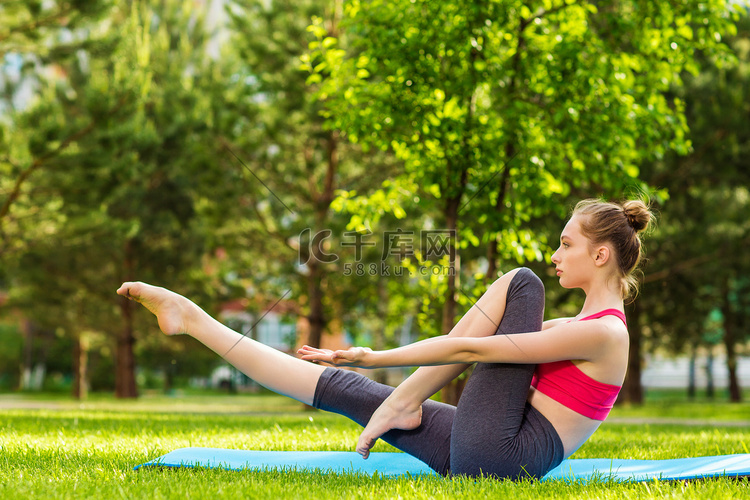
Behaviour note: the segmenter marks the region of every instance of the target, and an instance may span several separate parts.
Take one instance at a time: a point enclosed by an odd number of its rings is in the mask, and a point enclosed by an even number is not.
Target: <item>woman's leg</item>
[[[365,427],[373,414],[393,391],[393,387],[378,383],[356,372],[328,367],[320,378],[313,405],[314,407],[343,415]],[[450,462],[450,441],[451,429],[456,407],[427,399],[421,406],[421,423],[412,430],[390,429],[380,437],[395,447],[421,460],[442,475],[448,474]]]
[[[374,423],[373,414],[393,392],[394,388],[377,383],[358,374],[341,370],[329,369],[321,376],[313,406],[344,415],[366,427],[363,436],[370,430],[373,444],[379,438],[420,459],[442,475],[450,472],[450,451],[451,433],[456,407],[424,399],[430,396],[463,371],[467,365],[445,365],[447,366],[422,367],[395,390],[407,394],[400,397],[408,399],[416,394],[415,402],[417,409],[421,405],[422,416],[420,425],[412,430],[398,430],[399,411],[394,419]],[[497,323],[503,318],[506,305],[506,297],[517,296],[512,291],[518,287],[516,274],[534,274],[524,268],[508,272],[494,284],[461,319],[448,336],[487,336],[497,333]],[[524,300],[517,297],[513,300]]]
[[[185,333],[192,336],[211,349],[256,382],[273,391],[292,398],[309,405],[313,403],[316,388],[324,367],[295,358],[240,334],[221,324],[188,299],[166,289],[145,284],[128,282],[121,286],[117,293],[139,302],[156,315],[160,327],[165,334],[170,335]]]
[[[515,478],[526,475],[536,477],[544,474],[553,462],[562,460],[562,444],[554,429],[544,417],[526,402],[535,365],[523,364],[478,363],[467,383],[459,402],[452,430],[451,445],[451,471],[455,474],[477,475],[481,474]],[[541,330],[544,310],[544,288],[539,278],[526,268],[517,272],[508,288],[504,313],[495,334],[505,335]]]
[[[294,358],[239,334],[219,323],[187,299],[165,289],[139,283],[125,283],[117,292],[141,303],[157,316],[160,328],[167,334],[187,333],[199,340],[258,383],[276,392],[323,409],[345,415],[364,426],[374,412],[394,389],[352,372],[323,367]],[[427,400],[423,405],[422,425],[413,430],[390,430],[383,435],[383,439],[400,449],[424,461],[438,472],[445,474],[453,462],[451,455],[455,439],[451,439],[451,426],[456,433],[454,419],[457,408]],[[522,269],[513,274],[508,273],[507,299],[515,303],[510,316],[515,318],[523,308],[519,306],[528,294],[518,293],[526,287],[517,281],[526,282],[529,274],[539,281],[530,271]],[[505,318],[504,312],[491,310],[498,304],[482,304],[482,319],[494,318],[496,312],[504,316],[498,332],[506,333],[503,327],[516,323]],[[508,327],[513,332],[537,330],[541,328],[541,310],[538,327],[530,329]],[[464,393],[471,392],[473,374]],[[524,402],[529,388],[530,376],[525,385]],[[485,294],[482,300],[486,303],[494,294]],[[469,335],[483,335],[471,327]],[[506,309],[505,297],[499,297]],[[463,419],[464,424],[470,423],[472,419]],[[540,303],[543,311],[543,289]],[[466,396],[462,396],[459,410]],[[479,317],[480,313],[475,311],[473,315]]]
[[[422,404],[463,372],[470,364],[455,364],[451,365],[421,367],[398,386],[370,418],[359,439],[357,451],[366,453],[384,433],[392,429],[415,429],[421,421],[420,413]],[[451,330],[448,337],[481,337],[494,335],[497,329],[497,325],[503,316],[509,286],[519,269],[515,269],[505,274],[491,285],[488,289]]]
[[[140,303],[156,315],[162,332],[169,335],[184,333],[193,336],[258,383],[276,392],[321,409],[341,414],[364,426],[374,412],[394,389],[374,381],[354,372],[324,367],[294,358],[233,331],[212,318],[191,301],[171,291],[141,283],[125,283],[117,292]],[[393,430],[384,435],[383,439],[400,449],[419,458],[439,472],[446,474],[449,463],[450,432],[455,407],[428,400],[423,406],[421,426],[411,431]]]

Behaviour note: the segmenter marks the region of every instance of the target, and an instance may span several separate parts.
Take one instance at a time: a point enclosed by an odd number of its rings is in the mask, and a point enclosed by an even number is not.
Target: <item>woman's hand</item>
[[[349,366],[368,367],[367,359],[372,350],[368,348],[357,347],[353,347],[346,350],[337,350],[321,349],[305,345],[297,351],[302,360],[327,363],[336,366]]]
[[[356,451],[362,455],[365,459],[369,457],[370,450],[381,436],[392,429],[411,430],[417,428],[421,424],[422,416],[422,409],[421,405],[404,406],[395,402],[389,396],[378,408],[373,414],[360,436],[357,444]]]

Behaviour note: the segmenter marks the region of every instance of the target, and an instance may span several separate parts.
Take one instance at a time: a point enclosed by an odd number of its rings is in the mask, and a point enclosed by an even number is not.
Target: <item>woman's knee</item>
[[[505,333],[513,333],[529,331],[535,331],[541,328],[543,319],[545,296],[544,286],[540,279],[529,268],[519,268],[514,274],[507,288],[505,310],[500,330]]]
[[[544,296],[544,286],[540,278],[530,269],[526,267],[520,267],[507,272],[494,283],[507,289],[507,295],[509,299],[513,294],[519,290],[523,290],[527,292],[535,292]]]
[[[526,267],[517,268],[515,275],[511,281],[511,285],[515,284],[520,287],[529,287],[544,294],[544,285],[540,278],[530,269]]]

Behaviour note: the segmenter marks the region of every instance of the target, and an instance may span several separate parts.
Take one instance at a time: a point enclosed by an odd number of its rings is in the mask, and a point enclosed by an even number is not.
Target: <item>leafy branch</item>
[[[55,13],[22,25],[12,27],[3,34],[0,34],[0,44],[17,33],[29,32],[45,26],[49,26],[53,24],[57,21],[61,21],[70,14],[74,9],[70,6],[63,8]]]
[[[92,132],[97,126],[99,119],[95,118],[89,124],[73,133],[64,139],[56,148],[37,158],[33,161],[29,167],[20,173],[8,197],[0,208],[0,227],[2,227],[3,220],[9,212],[11,206],[16,200],[20,194],[21,187],[24,183],[34,172],[42,167],[50,160],[58,156],[72,144]],[[111,116],[121,109],[125,103],[125,98],[121,98],[117,104],[106,116]]]

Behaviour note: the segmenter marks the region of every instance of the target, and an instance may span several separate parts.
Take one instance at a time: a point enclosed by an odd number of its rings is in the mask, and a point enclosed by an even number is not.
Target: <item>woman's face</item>
[[[566,225],[561,235],[560,246],[553,255],[551,259],[556,269],[557,275],[560,279],[560,284],[565,288],[585,288],[586,283],[590,281],[595,269],[595,259],[596,255],[589,240],[581,231],[579,220],[579,216],[573,216]]]

